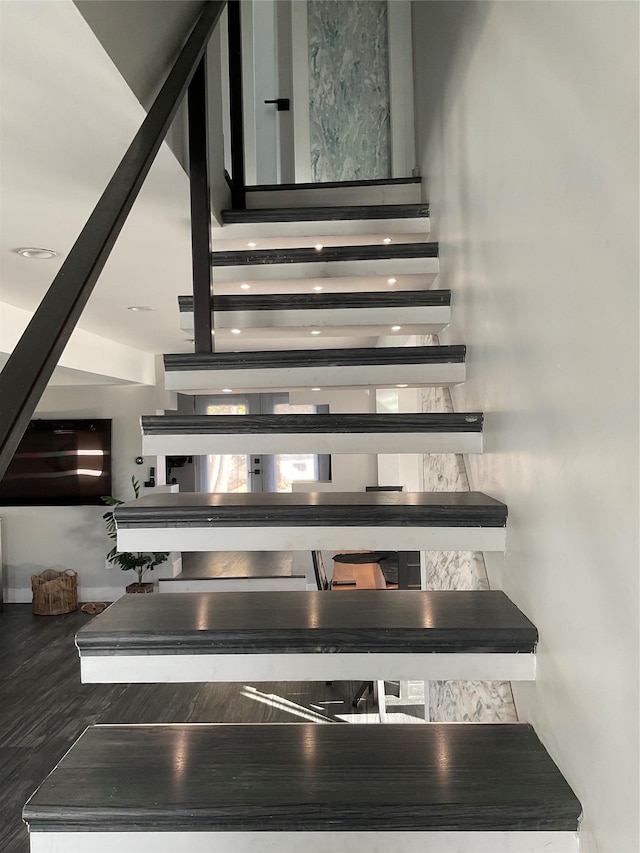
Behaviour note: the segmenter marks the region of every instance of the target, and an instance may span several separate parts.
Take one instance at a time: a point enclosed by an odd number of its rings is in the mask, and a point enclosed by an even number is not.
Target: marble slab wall
[[[390,178],[390,133],[387,4],[385,0],[308,0],[307,13],[309,60],[309,98],[312,180],[317,182]]]
[[[482,722],[512,722],[518,719],[509,682],[431,681],[429,685],[429,712],[431,721]],[[435,590],[481,590],[490,589],[482,553],[464,551],[428,552],[427,565],[427,588]],[[463,457],[459,454],[425,454],[423,458],[424,474],[425,491],[468,491],[470,487]],[[447,388],[421,388],[420,406],[422,412],[454,412],[451,396]],[[418,341],[418,345],[435,345],[439,343],[437,336],[424,336]]]

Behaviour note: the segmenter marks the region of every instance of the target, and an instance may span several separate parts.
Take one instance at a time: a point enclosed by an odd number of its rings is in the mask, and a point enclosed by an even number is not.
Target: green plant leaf
[[[119,565],[123,571],[136,571],[139,581],[142,584],[142,578],[146,572],[165,562],[169,556],[169,552],[118,552],[116,544],[106,556],[106,561],[111,564]],[[112,510],[103,514],[107,534],[112,540],[117,540],[117,527]],[[125,502],[121,500],[110,496],[103,496],[101,501],[110,506],[119,506]],[[132,486],[136,499],[140,496],[140,484],[133,475],[131,479]]]

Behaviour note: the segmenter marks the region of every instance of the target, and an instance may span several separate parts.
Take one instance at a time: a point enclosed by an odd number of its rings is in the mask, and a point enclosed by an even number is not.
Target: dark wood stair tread
[[[378,414],[330,414],[236,415],[186,415],[142,416],[141,420],[142,430],[145,435],[187,434],[226,434],[231,433],[253,435],[260,433],[375,433],[436,433],[483,432],[483,413],[442,413],[406,414],[400,413]]]
[[[185,593],[178,596],[154,595],[138,600],[125,595],[78,632],[75,643],[82,654],[226,654],[313,653],[319,654],[380,653],[414,654],[423,653],[534,653],[537,640],[536,628],[501,591],[353,591],[348,596],[314,591],[258,592],[253,591]]]
[[[582,807],[532,729],[528,724],[489,724],[369,725],[295,723],[254,725],[218,724],[89,727],[25,805],[22,815],[34,832],[53,832],[118,832],[376,830],[557,831],[576,832]]]
[[[295,350],[164,354],[165,371],[178,371],[244,369],[265,369],[283,367],[299,367],[322,366],[332,367],[370,365],[435,364],[464,363],[466,351],[465,345],[442,346],[347,348],[307,350]]]
[[[232,209],[222,211],[223,224],[281,222],[367,220],[424,218],[429,216],[429,204],[382,204],[380,205],[351,205],[283,208],[262,208],[238,210]]]
[[[450,290],[414,290],[412,291],[372,292],[267,294],[249,295],[216,295],[212,297],[212,308],[216,311],[225,311],[258,310],[262,311],[279,310],[302,310],[306,311],[357,308],[362,309],[449,306],[451,294]],[[178,296],[179,312],[193,312],[193,295]]]
[[[332,262],[366,260],[372,261],[389,259],[438,258],[438,242],[417,242],[382,245],[365,245],[325,246],[319,251],[312,247],[265,249],[256,249],[212,252],[211,259],[213,267],[247,265],[261,265]]]
[[[480,527],[501,528],[506,526],[507,508],[505,504],[480,492],[302,492],[298,493],[189,493],[149,495],[114,508],[114,516],[119,528],[177,527],[314,526],[349,527],[353,526],[454,527]]]

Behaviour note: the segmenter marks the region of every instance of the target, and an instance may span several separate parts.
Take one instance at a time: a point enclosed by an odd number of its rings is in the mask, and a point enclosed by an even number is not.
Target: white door
[[[242,0],[243,81],[246,181],[247,185],[312,182],[309,104],[309,44],[306,0]],[[416,166],[415,155],[411,34],[411,0],[387,0],[391,157],[391,177],[409,177]],[[289,99],[290,109],[278,111],[276,105],[263,102],[280,98]]]
[[[243,51],[243,85],[245,140],[245,168],[247,185],[280,183],[279,148],[279,129],[281,113],[277,109],[277,105],[264,103],[282,97],[291,97],[289,92],[279,92],[279,80],[276,65],[276,0],[249,0],[241,5]]]
[[[246,0],[242,3],[243,83],[246,181],[248,185],[304,182],[310,180],[310,171],[308,67],[306,19],[306,2],[298,0]],[[264,104],[279,99],[289,100],[289,109],[278,109],[278,104]]]

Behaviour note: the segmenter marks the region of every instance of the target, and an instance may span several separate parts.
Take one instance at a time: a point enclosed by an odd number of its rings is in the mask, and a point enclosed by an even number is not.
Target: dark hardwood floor
[[[359,685],[353,683],[274,683],[253,685],[233,684],[81,685],[78,655],[74,643],[75,632],[92,618],[81,611],[58,617],[32,616],[31,605],[8,604],[0,614],[0,852],[5,853],[29,853],[28,833],[21,820],[22,806],[86,727],[98,723],[207,722],[330,722],[343,713],[354,714],[350,701]],[[373,709],[362,701],[360,711],[365,713]]]

